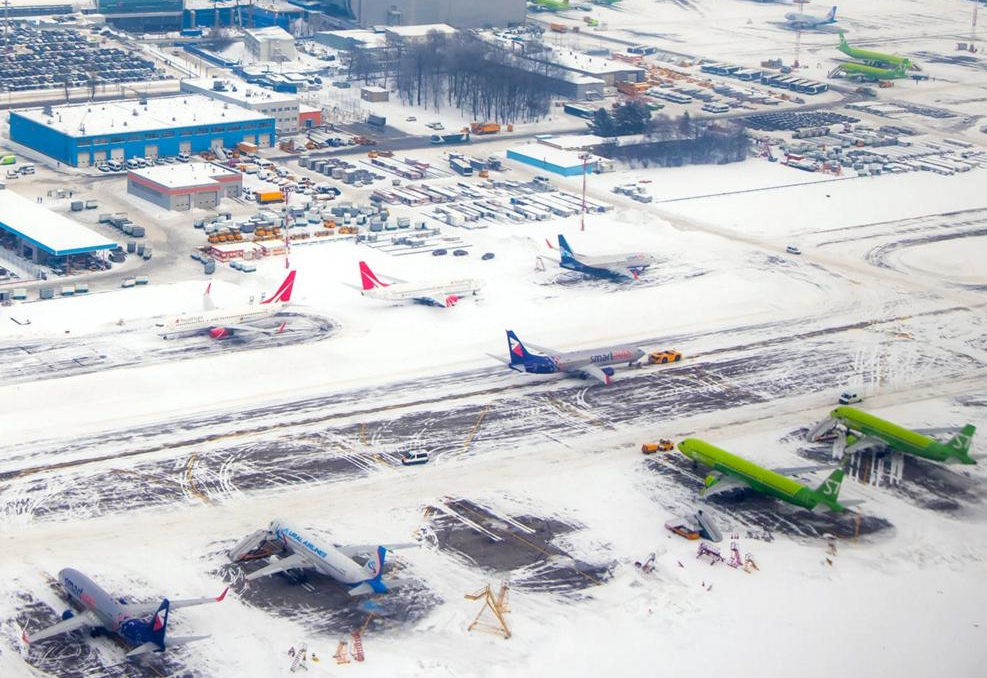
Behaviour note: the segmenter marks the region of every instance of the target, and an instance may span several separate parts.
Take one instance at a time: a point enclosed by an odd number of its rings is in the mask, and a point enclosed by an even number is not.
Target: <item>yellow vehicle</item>
[[[676,350],[663,350],[650,353],[648,356],[648,364],[664,364],[670,362],[679,362],[682,358],[682,354]]]
[[[658,443],[646,443],[642,445],[641,450],[643,454],[652,454],[658,452],[668,452],[674,450],[674,442],[668,439],[660,439]]]

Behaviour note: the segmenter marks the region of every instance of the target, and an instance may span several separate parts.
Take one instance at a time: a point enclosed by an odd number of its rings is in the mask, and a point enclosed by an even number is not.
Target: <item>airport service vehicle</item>
[[[787,476],[828,468],[819,466],[768,469],[698,439],[688,438],[678,443],[678,449],[688,458],[711,469],[705,480],[701,496],[706,497],[741,487],[747,487],[797,506],[815,511],[820,510],[840,513],[857,502],[837,501],[844,473],[842,468],[835,469],[818,488],[812,490]]]
[[[790,254],[797,255],[801,254],[800,248],[795,245],[788,245],[786,248],[786,252]]]
[[[362,287],[362,294],[375,299],[389,301],[406,301],[447,308],[455,305],[463,296],[476,294],[483,286],[482,281],[468,278],[415,283],[392,278],[388,278],[389,282],[383,282],[369,267],[365,262],[361,261],[359,265]]]
[[[565,373],[582,377],[591,377],[607,385],[611,384],[615,370],[613,366],[625,363],[629,366],[640,366],[639,360],[646,354],[640,347],[623,345],[571,352],[561,352],[531,344],[528,345],[540,354],[531,353],[512,330],[508,330],[507,335],[509,354],[509,360],[505,361],[508,367],[520,372],[539,374]]]
[[[0,166],[7,165],[11,165],[16,163],[16,156],[13,154],[3,154],[0,158]]]
[[[232,559],[237,560],[266,543],[279,542],[290,555],[276,559],[272,556],[268,565],[246,576],[248,582],[283,571],[313,569],[348,587],[350,596],[385,593],[408,582],[409,580],[383,578],[386,553],[393,550],[417,547],[417,543],[405,543],[389,545],[357,545],[345,546],[322,543],[302,530],[278,519],[271,522],[267,530],[259,530],[246,538],[229,553]],[[369,557],[362,567],[353,558],[363,555]]]
[[[822,26],[836,23],[836,17],[837,7],[833,6],[827,14],[821,17],[809,14],[792,12],[784,15],[789,27],[801,29],[813,29]]]
[[[846,453],[851,454],[868,449],[886,447],[896,451],[934,461],[947,463],[976,464],[969,452],[976,429],[974,425],[966,425],[945,443],[902,427],[852,407],[841,406],[834,409],[829,416],[809,432],[808,440],[817,440],[835,428],[845,437]]]
[[[78,570],[67,568],[59,572],[59,582],[73,604],[83,611],[76,613],[70,610],[62,614],[64,620],[30,635],[25,630],[21,638],[27,643],[34,643],[60,634],[82,629],[89,629],[94,636],[103,633],[112,633],[134,648],[127,652],[127,658],[151,652],[163,652],[167,649],[210,637],[208,636],[193,636],[166,638],[169,610],[224,601],[229,587],[216,597],[211,597],[170,601],[166,598],[159,603],[128,603],[125,599],[112,596]]]
[[[654,257],[647,254],[636,253],[616,254],[601,256],[589,256],[575,253],[572,249],[563,235],[559,234],[558,240],[561,256],[560,267],[598,277],[621,278],[638,278],[640,273],[655,263]]]
[[[682,354],[676,350],[664,350],[660,351],[652,352],[648,354],[648,364],[665,364],[669,362],[679,362],[682,358]]]
[[[666,452],[674,450],[674,444],[671,440],[662,438],[658,443],[646,443],[642,445],[641,450],[643,454],[651,454],[659,452]]]
[[[402,465],[409,466],[426,464],[430,458],[428,451],[421,450],[423,451],[410,451],[403,454],[401,460]]]
[[[206,329],[213,339],[224,339],[232,336],[236,333],[278,334],[284,331],[287,323],[283,323],[274,330],[257,326],[252,323],[274,316],[283,311],[289,304],[295,279],[296,271],[291,270],[275,293],[258,304],[239,305],[226,308],[216,308],[210,296],[211,282],[207,287],[203,299],[204,310],[197,314],[186,314],[165,319],[157,324],[164,338]]]
[[[853,391],[845,391],[841,393],[838,399],[839,404],[846,405],[858,403],[862,401],[862,397],[857,393]]]

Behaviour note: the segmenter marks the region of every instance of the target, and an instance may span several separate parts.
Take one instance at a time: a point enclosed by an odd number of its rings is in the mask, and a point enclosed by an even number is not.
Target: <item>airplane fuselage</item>
[[[385,287],[379,287],[366,290],[362,294],[371,298],[388,301],[424,301],[436,299],[446,299],[453,296],[461,296],[475,293],[482,286],[478,281],[471,279],[461,279],[444,282],[424,283],[403,282],[390,284]]]
[[[304,531],[281,522],[276,521],[271,524],[270,531],[282,539],[289,550],[305,559],[313,568],[345,585],[355,586],[367,579],[366,571],[350,558],[330,544],[321,543]]]
[[[548,374],[559,372],[577,372],[588,366],[604,367],[626,363],[630,365],[644,357],[645,352],[637,346],[629,346],[625,345],[582,351],[552,354],[542,356],[532,355],[534,359],[525,363],[525,372],[534,373]]]
[[[632,277],[633,273],[642,271],[655,263],[654,257],[646,254],[633,254],[624,256],[606,257],[588,257],[581,255],[563,258],[559,265],[563,268],[600,277]],[[615,273],[614,268],[627,270],[627,273]]]
[[[240,325],[264,319],[283,311],[287,304],[281,303],[268,305],[253,305],[234,308],[226,308],[172,317],[158,323],[161,333],[165,335],[224,327],[230,325]]]
[[[678,443],[678,449],[688,458],[726,476],[731,477],[759,492],[803,508],[812,509],[816,504],[813,491],[792,479],[737,456],[703,441],[689,438]],[[711,480],[707,477],[707,487]]]
[[[902,427],[855,408],[841,406],[831,412],[830,417],[838,421],[854,433],[878,439],[895,451],[939,462],[948,462],[957,461],[971,464],[976,463],[966,455],[960,456],[947,445],[911,430]]]
[[[92,612],[102,623],[102,628],[115,633],[119,631],[121,626],[131,618],[127,613],[124,606],[84,574],[75,569],[67,568],[59,571],[59,581],[71,601],[85,610]]]

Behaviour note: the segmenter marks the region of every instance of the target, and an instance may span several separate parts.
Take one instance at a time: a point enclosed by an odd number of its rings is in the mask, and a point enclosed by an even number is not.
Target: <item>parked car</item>
[[[435,256],[442,256],[447,254],[447,249],[443,249],[439,248],[441,249],[436,249],[432,251],[432,255]]]
[[[795,245],[788,245],[786,248],[786,252],[790,254],[796,255],[800,255],[802,253],[799,247]]]
[[[494,258],[495,256],[496,255],[492,252],[487,252],[482,255],[481,259],[484,260],[490,260]]]
[[[468,251],[461,249],[457,249],[453,251],[453,255],[458,257],[460,256],[464,256],[468,255]]]
[[[411,451],[403,453],[401,460],[402,465],[408,466],[426,464],[429,460],[429,452],[422,450],[420,451]]]
[[[839,396],[838,400],[839,404],[846,405],[851,404],[858,403],[862,401],[862,397],[858,393],[854,391],[845,391]]]

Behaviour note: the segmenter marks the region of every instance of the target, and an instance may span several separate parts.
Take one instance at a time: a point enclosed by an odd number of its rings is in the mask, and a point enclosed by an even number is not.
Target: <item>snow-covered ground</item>
[[[88,188],[108,204],[160,226],[153,283],[144,287],[0,308],[0,360],[49,370],[0,385],[0,676],[128,675],[287,676],[289,648],[303,642],[321,659],[308,665],[315,675],[487,676],[729,672],[742,677],[777,673],[980,677],[987,606],[984,465],[960,468],[908,461],[903,485],[889,489],[846,479],[842,497],[864,500],[858,521],[815,516],[757,496],[723,497],[702,504],[742,555],[750,554],[759,569],[749,572],[696,558],[696,545],[664,530],[663,522],[696,509],[703,477],[678,455],[642,457],[641,442],[695,435],[771,468],[826,460],[827,449],[804,442],[804,430],[825,416],[844,387],[865,395],[861,407],[898,423],[942,435],[970,422],[987,431],[987,349],[983,316],[987,221],[984,169],[946,177],[928,173],[832,178],[754,160],[728,166],[621,170],[589,178],[589,199],[616,205],[608,214],[538,222],[442,232],[466,257],[395,254],[346,241],[293,247],[290,266],[298,271],[292,310],[331,320],[334,332],[325,339],[247,350],[202,352],[192,338],[185,359],[162,360],[154,319],[200,308],[206,280],[187,262],[196,214],[170,215],[115,192],[113,179]],[[880,98],[949,107],[958,117],[907,120],[933,134],[975,139],[983,84],[975,65],[938,60],[968,35],[969,2],[883,0],[838,10],[851,43],[913,56],[936,81],[881,90]],[[776,24],[792,5],[719,0],[664,2],[625,0],[613,9],[592,6],[607,30],[555,37],[563,48],[615,39],[751,65],[792,52],[794,35]],[[176,635],[212,634],[146,669],[120,667],[120,647],[73,635],[23,648],[20,627],[50,624],[65,608],[45,579],[66,566],[83,570],[112,592],[144,600],[215,595],[229,582],[233,592],[222,604],[178,610],[170,622]],[[366,605],[318,578],[294,588],[278,577],[245,584],[223,554],[236,540],[280,517],[342,544],[422,540],[422,547],[394,554],[394,563],[415,585]],[[537,344],[570,350],[625,342],[684,351],[680,364],[619,372],[613,386],[508,372],[493,356],[506,357],[506,328]],[[409,280],[474,277],[485,281],[482,293],[447,310],[364,299],[356,289],[361,259],[383,275]],[[659,262],[638,280],[615,284],[560,272],[546,243],[560,234],[580,253],[650,252]],[[272,292],[285,276],[284,261],[271,259],[250,277],[221,269],[210,292],[220,307]],[[465,630],[480,607],[462,596],[509,579],[511,640]],[[836,64],[835,33],[804,33],[805,77],[822,78]],[[370,613],[363,664],[337,665],[331,654]],[[392,102],[380,109],[418,134],[432,115]],[[31,197],[68,176],[40,169],[40,180],[7,187]],[[396,462],[398,453],[421,446],[434,452],[430,464],[409,470]],[[655,200],[641,205],[610,190],[635,181]],[[508,177],[522,182],[540,171],[512,163]],[[407,153],[442,166],[444,148]],[[434,115],[451,129],[469,121],[445,111]],[[582,180],[552,178],[552,184],[578,194]],[[656,568],[650,575],[633,566],[654,552]],[[484,145],[482,154],[505,152],[507,139]],[[364,200],[371,189],[349,190],[344,199]],[[581,23],[582,12],[570,11],[561,20]]]

